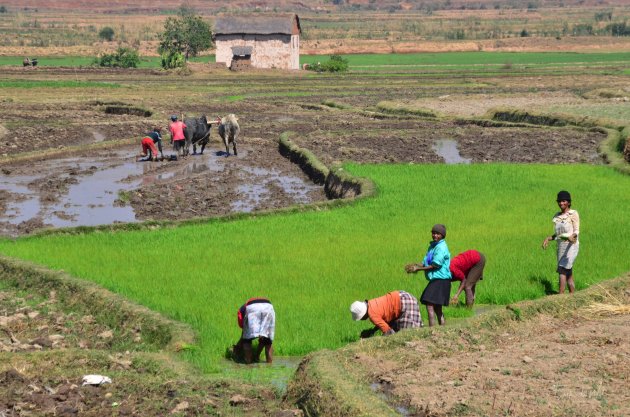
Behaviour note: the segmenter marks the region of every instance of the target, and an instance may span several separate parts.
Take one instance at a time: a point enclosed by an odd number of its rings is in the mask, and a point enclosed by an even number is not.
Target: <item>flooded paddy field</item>
[[[222,152],[207,151],[202,155],[193,155],[173,161],[151,162],[135,162],[137,149],[130,147],[114,150],[101,150],[66,157],[4,165],[0,179],[0,233],[6,235],[20,235],[44,228],[90,226],[147,220],[173,220],[204,216],[218,216],[232,213],[256,211],[309,203],[325,199],[323,188],[314,184],[294,165],[278,154],[277,145],[251,142],[243,146],[239,156],[226,158]]]
[[[5,88],[0,103],[0,235],[24,235],[40,229],[154,220],[171,220],[259,211],[324,200],[324,192],[278,152],[277,138],[284,132],[294,132],[291,137],[300,146],[310,150],[326,165],[348,162],[369,163],[602,163],[596,149],[606,135],[600,131],[575,128],[507,127],[483,127],[467,119],[448,118],[384,117],[374,113],[374,107],[380,100],[396,98],[403,101],[473,89],[468,84],[456,88],[446,82],[419,85],[417,79],[400,77],[385,91],[376,87],[369,77],[355,76],[350,83],[330,77],[307,77],[303,72],[280,78],[274,73],[230,74],[223,72],[196,73],[186,78],[144,70],[48,69],[26,72],[10,67],[4,75],[36,86],[51,77],[62,81],[69,77],[94,88],[67,88],[62,85],[37,89]],[[181,161],[135,163],[143,135],[155,126],[166,132],[170,113],[192,118],[205,113],[209,119],[229,113],[237,113],[242,130],[238,156],[226,158],[215,127],[211,132],[210,143],[203,156],[195,155]],[[569,92],[542,96],[541,101],[565,103],[573,97]],[[165,132],[165,155],[173,154]],[[479,91],[483,99],[489,81],[485,80]],[[524,87],[515,83],[514,94],[519,95]],[[318,104],[330,100],[340,106]],[[530,94],[528,104],[536,104]]]

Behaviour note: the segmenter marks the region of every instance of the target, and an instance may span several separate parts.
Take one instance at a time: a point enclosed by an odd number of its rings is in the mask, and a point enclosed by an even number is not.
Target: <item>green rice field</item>
[[[502,304],[541,297],[556,290],[555,247],[542,251],[542,239],[553,232],[551,218],[557,209],[555,197],[558,190],[569,189],[582,220],[581,249],[574,271],[578,290],[630,270],[630,259],[625,254],[630,178],[604,166],[580,165],[519,165],[497,164],[452,165],[350,165],[346,168],[356,175],[373,179],[378,187],[377,195],[335,209],[265,216],[254,216],[228,221],[214,219],[202,224],[150,231],[96,232],[77,235],[52,235],[0,241],[1,254],[26,259],[94,282],[168,316],[190,324],[199,335],[199,348],[188,352],[191,361],[205,371],[217,371],[223,352],[241,335],[236,322],[236,310],[250,296],[268,296],[274,304],[277,314],[276,355],[299,355],[322,348],[336,348],[358,339],[359,331],[368,327],[368,322],[354,323],[347,308],[353,300],[377,297],[398,288],[419,296],[426,282],[423,276],[405,274],[404,264],[421,260],[429,241],[433,223],[446,223],[448,242],[452,255],[472,247],[486,254],[488,261],[484,280],[478,286],[478,304]],[[464,307],[445,308],[446,320],[471,314]]]
[[[51,67],[84,67],[92,65],[96,57],[84,56],[42,56],[33,58],[38,58],[38,66]],[[160,57],[154,56],[141,56],[138,68],[160,68]],[[24,57],[20,56],[0,56],[0,66],[22,66]],[[189,59],[192,62],[214,62],[215,55],[205,55]]]
[[[535,53],[531,52],[446,52],[440,53],[380,54],[359,54],[343,55],[349,62],[350,71],[387,71],[401,66],[407,70],[415,69],[430,70],[459,70],[476,71],[482,69],[499,69],[507,65],[518,67],[534,66],[539,71],[546,69],[562,68],[568,71],[573,66],[579,66],[582,70],[586,67],[596,68],[600,66],[607,66],[609,71],[611,66],[618,66],[628,71],[630,60],[630,53],[626,52],[608,53],[576,53],[554,52]],[[44,56],[38,58],[38,66],[54,66],[75,67],[92,65],[95,57],[83,56]],[[140,60],[139,68],[160,68],[160,58],[144,56]],[[0,66],[9,65],[21,66],[24,57],[19,56],[0,56]],[[329,56],[315,55],[300,55],[300,64],[327,60]],[[215,55],[206,55],[192,58],[190,62],[215,62]]]

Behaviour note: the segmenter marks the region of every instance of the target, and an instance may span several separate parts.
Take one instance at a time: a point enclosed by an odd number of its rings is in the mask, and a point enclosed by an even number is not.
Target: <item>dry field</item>
[[[312,4],[308,7],[280,2],[266,6],[264,2],[255,3],[264,11],[290,11],[300,14],[302,29],[301,54],[401,53],[455,51],[568,51],[581,52],[630,50],[630,40],[626,37],[611,37],[605,28],[612,23],[622,23],[630,19],[630,7],[624,2],[563,2],[562,8],[555,2],[538,2],[535,8],[496,7],[490,0],[485,8],[472,7],[470,2],[451,2],[449,9],[431,8],[430,13],[424,8],[432,2],[402,3],[393,11],[386,2],[377,3],[379,10],[338,8],[329,3]],[[0,56],[35,56],[64,55],[95,56],[113,51],[119,46],[132,46],[145,56],[157,56],[158,35],[163,29],[163,23],[180,4],[171,1],[155,2],[96,2],[88,5],[71,1],[54,2],[55,9],[50,8],[50,2],[35,0],[28,2],[10,0],[2,4],[9,9],[7,13],[0,14]],[[187,2],[212,24],[217,13],[253,10],[253,4],[246,2],[228,4],[214,1],[209,9],[208,2]],[[111,27],[115,34],[113,42],[103,42],[98,36],[99,30],[106,26]],[[457,7],[458,3],[468,4],[468,8]],[[611,19],[597,17],[609,13]]]

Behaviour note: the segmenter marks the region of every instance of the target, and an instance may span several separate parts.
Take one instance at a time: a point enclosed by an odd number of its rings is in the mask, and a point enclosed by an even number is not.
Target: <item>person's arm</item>
[[[370,308],[368,306],[368,316],[371,322],[376,326],[385,334],[392,330],[388,323],[383,320],[382,316],[379,311],[374,311],[374,307]]]
[[[458,301],[459,296],[463,289],[465,285],[465,279],[461,281],[458,289],[455,295],[453,296],[451,301],[455,303],[459,302]]]
[[[567,238],[572,243],[576,243],[579,234],[580,228],[580,222],[579,215],[577,211],[574,211],[571,217],[571,221],[573,228],[573,234]]]
[[[410,264],[405,267],[406,272],[410,273],[414,273],[420,271],[424,271],[436,269],[437,267],[433,265],[424,266],[420,264]]]
[[[554,234],[550,236],[547,236],[544,240],[542,244],[542,248],[545,249],[547,248],[549,241],[556,240],[556,234]]]

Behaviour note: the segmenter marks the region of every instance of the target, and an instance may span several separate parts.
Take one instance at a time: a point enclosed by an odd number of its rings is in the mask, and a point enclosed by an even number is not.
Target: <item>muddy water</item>
[[[106,138],[106,136],[102,133],[94,129],[89,129],[90,133],[93,135],[94,141],[95,142],[103,142]]]
[[[243,167],[243,171],[249,173],[251,177],[255,179],[253,183],[238,186],[239,194],[246,197],[232,202],[232,209],[237,212],[249,212],[253,211],[271,190],[274,184],[279,186],[286,193],[292,196],[293,200],[296,204],[302,204],[310,202],[309,192],[320,187],[314,184],[305,184],[301,178],[281,175],[280,171],[273,169],[269,169],[257,167]]]
[[[370,387],[373,392],[375,392],[378,397],[385,402],[390,403],[392,402],[392,395],[388,392],[392,389],[386,384],[375,382],[370,384]],[[409,408],[401,405],[394,406],[397,413],[402,416],[406,417],[411,415]]]
[[[471,163],[471,159],[461,157],[461,156],[457,147],[457,141],[450,139],[440,139],[435,142],[432,147],[435,152],[444,159],[446,164],[467,164]]]
[[[264,353],[261,358],[261,362],[256,362],[251,364],[237,363],[231,360],[226,359],[223,364],[224,370],[229,374],[235,374],[252,381],[271,385],[277,391],[281,393],[285,393],[290,379],[294,374],[303,358],[302,356],[274,356],[272,364],[267,364],[264,360]]]
[[[10,198],[6,199],[4,213],[0,212],[0,234],[17,235],[19,225],[37,220],[48,226],[59,227],[88,226],[138,221],[131,204],[124,204],[126,192],[156,184],[173,182],[204,174],[217,175],[224,170],[226,158],[218,153],[207,153],[172,162],[136,162],[133,150],[126,149],[86,158],[77,157],[28,163],[33,167],[21,166],[0,175],[0,189],[10,194]],[[310,203],[308,193],[318,187],[301,176],[282,173],[272,167],[265,168],[243,164],[239,173],[244,178],[234,186],[238,192],[239,199],[231,202],[231,212],[249,212],[254,210],[260,202],[272,193],[285,193],[295,204]],[[238,157],[246,162],[248,152],[244,149]],[[55,180],[54,184],[62,184],[53,190],[48,185],[51,178]]]

